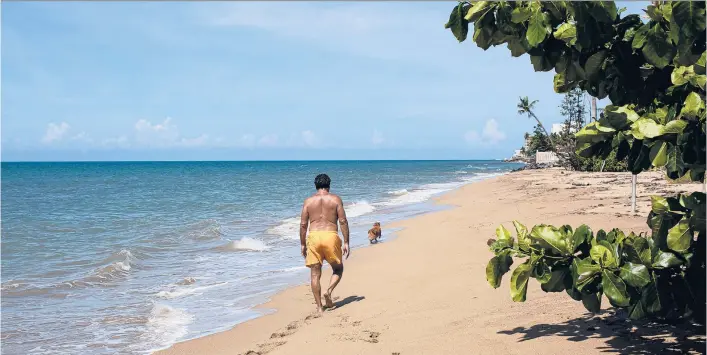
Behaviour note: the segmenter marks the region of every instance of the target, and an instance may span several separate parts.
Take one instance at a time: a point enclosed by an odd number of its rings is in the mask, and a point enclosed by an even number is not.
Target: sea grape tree
[[[463,1],[454,7],[446,26],[460,42],[466,41],[472,23],[472,40],[484,51],[492,46],[506,45],[513,57],[528,56],[535,71],[554,71],[553,88],[559,94],[578,88],[599,99],[609,98],[612,104],[606,107],[602,118],[585,126],[576,135],[576,153],[581,156],[606,158],[613,151],[619,161],[626,159],[630,171],[635,174],[653,168],[662,168],[671,179],[682,177],[705,183],[705,58],[705,2],[678,1],[656,2],[646,8],[647,22],[635,14],[625,16],[611,1],[578,2],[573,1],[519,2]],[[514,301],[524,301],[529,277],[537,278],[545,292],[565,291],[591,311],[597,311],[604,294],[613,306],[626,308],[632,318],[654,317],[695,317],[704,322],[705,307],[705,193],[694,193],[675,197],[652,197],[652,210],[648,218],[651,236],[643,236],[618,230],[593,232],[586,225],[577,228],[540,225],[528,229],[515,221],[517,240],[502,226],[490,246],[495,255],[487,266],[487,278],[492,287],[499,287],[502,276],[509,271],[514,257],[527,258],[511,274],[511,295]]]

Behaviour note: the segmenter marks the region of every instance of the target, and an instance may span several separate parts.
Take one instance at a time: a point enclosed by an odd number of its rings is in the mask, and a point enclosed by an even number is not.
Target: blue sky
[[[10,2],[2,3],[2,160],[223,160],[354,159],[472,159],[508,157],[522,145],[523,133],[532,129],[534,122],[515,113],[519,95],[538,100],[537,114],[547,126],[561,121],[558,106],[563,96],[552,92],[552,73],[534,73],[528,56],[513,58],[504,46],[482,51],[470,40],[460,45],[443,26],[455,2]],[[620,3],[636,14],[644,2]]]

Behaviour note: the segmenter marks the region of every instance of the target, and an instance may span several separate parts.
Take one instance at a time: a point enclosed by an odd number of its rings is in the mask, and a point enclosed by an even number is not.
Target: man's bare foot
[[[323,294],[323,295],[325,302],[325,304],[326,308],[330,309],[334,307],[331,296],[329,293],[328,293]]]

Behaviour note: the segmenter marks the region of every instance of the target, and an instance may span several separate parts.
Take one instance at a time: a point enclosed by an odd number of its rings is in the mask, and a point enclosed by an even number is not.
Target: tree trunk
[[[553,151],[556,152],[556,149],[554,141],[552,137],[543,125],[535,115],[534,113],[530,112],[530,113],[534,119],[535,119],[538,124],[543,130],[548,138]]]

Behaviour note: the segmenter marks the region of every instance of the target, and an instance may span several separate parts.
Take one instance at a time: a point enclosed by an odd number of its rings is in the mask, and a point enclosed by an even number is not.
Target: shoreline
[[[644,173],[641,180],[652,184],[639,187],[637,214],[631,214],[628,194],[630,177],[628,173],[576,173],[553,169],[516,172],[469,183],[434,197],[427,202],[450,207],[386,224],[384,229],[402,228],[396,233],[395,243],[382,243],[373,248],[360,248],[352,252],[353,260],[348,261],[344,279],[335,292],[337,307],[320,318],[312,317],[313,301],[308,284],[293,285],[277,293],[256,309],[270,313],[238,324],[230,329],[205,336],[179,342],[154,354],[292,354],[318,340],[318,351],[335,351],[339,354],[424,353],[467,353],[468,349],[518,354],[530,351],[546,354],[561,353],[558,349],[574,346],[579,354],[599,353],[598,349],[612,344],[610,337],[594,337],[591,330],[575,329],[587,341],[573,342],[559,332],[549,337],[528,337],[529,331],[539,324],[549,328],[565,326],[572,319],[581,319],[588,329],[600,327],[591,324],[601,321],[601,317],[588,317],[581,304],[561,295],[543,293],[533,279],[530,284],[526,304],[513,303],[508,294],[509,276],[505,277],[500,288],[494,291],[486,282],[483,269],[491,255],[485,243],[500,223],[512,229],[511,221],[516,219],[530,227],[538,223],[578,225],[585,222],[595,230],[618,227],[639,232],[648,230],[643,217],[650,205],[648,193],[700,190],[701,185],[669,185],[656,174]],[[326,267],[321,281],[327,282],[331,271]],[[602,309],[608,308],[608,302],[603,301]]]
[[[405,219],[385,224],[382,227],[389,231],[383,242],[376,245],[381,245],[399,240],[401,232],[405,230],[404,222],[430,214],[438,213],[451,209],[458,208],[458,206],[449,204],[442,203],[442,199],[446,196],[452,194],[469,185],[495,179],[512,173],[512,170],[478,180],[468,181],[459,186],[447,191],[445,191],[433,196],[427,201],[419,202],[412,205],[430,205],[429,210]],[[277,297],[284,297],[283,294],[291,290],[304,287],[310,291],[308,281],[300,283],[294,283],[276,292],[272,295],[266,298],[264,302],[256,305],[250,309],[260,313],[257,316],[241,321],[234,325],[229,327],[222,327],[222,329],[192,338],[181,340],[169,346],[159,349],[151,350],[149,354],[171,354],[173,348],[178,347],[180,344],[187,343],[233,331],[243,324],[273,315],[281,311],[281,309],[273,306],[267,306],[276,301]],[[352,252],[365,250],[375,245],[366,244],[364,244],[356,248],[352,248]],[[322,271],[328,270],[329,274],[322,273],[322,283],[327,282],[331,270],[327,265]]]

